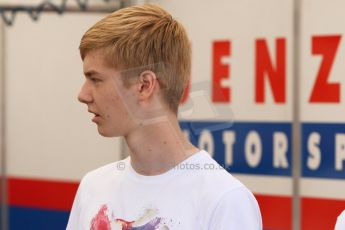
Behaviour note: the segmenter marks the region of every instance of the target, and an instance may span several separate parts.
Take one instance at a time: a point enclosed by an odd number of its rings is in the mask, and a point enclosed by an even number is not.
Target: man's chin
[[[119,134],[112,132],[108,130],[105,130],[101,128],[98,126],[98,132],[101,136],[106,137],[116,137],[120,136]]]

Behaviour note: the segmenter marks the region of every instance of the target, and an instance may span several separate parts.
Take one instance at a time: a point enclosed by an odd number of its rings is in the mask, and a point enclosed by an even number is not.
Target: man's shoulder
[[[237,194],[240,190],[240,192],[247,193],[246,191],[248,190],[244,184],[243,184],[237,179],[224,169],[223,170],[225,171],[219,171],[214,173],[208,174],[206,174],[205,179],[205,181],[202,198],[209,201],[217,203],[225,194]]]
[[[245,187],[244,185],[222,166],[217,163],[211,156],[207,155],[205,155],[203,159],[200,163],[200,168],[202,169],[200,175],[202,177],[205,184],[209,189],[210,190],[220,191],[224,191],[227,190],[227,191],[241,187]]]
[[[200,214],[201,218],[204,220],[204,225],[208,226],[209,223],[221,220],[225,221],[224,215],[235,216],[240,216],[244,213],[251,213],[252,218],[257,225],[260,225],[261,219],[260,212],[257,201],[249,189],[229,172],[215,161],[212,157],[205,155],[203,160],[201,163],[204,167],[199,171],[198,176],[201,182],[200,196],[198,197],[202,206]],[[241,214],[235,215],[237,209],[240,210]]]
[[[203,199],[210,200],[217,202],[221,199],[226,195],[235,197],[239,194],[246,196],[252,196],[251,191],[240,181],[231,174],[228,170],[217,163],[210,155],[204,157],[203,162],[204,167],[200,174],[203,189],[202,195]],[[205,169],[206,165],[208,168]]]

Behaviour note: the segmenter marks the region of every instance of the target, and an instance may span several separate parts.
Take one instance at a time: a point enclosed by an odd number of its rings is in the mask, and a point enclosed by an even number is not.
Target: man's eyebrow
[[[98,74],[96,75],[100,75],[100,73],[94,70],[89,70],[85,72],[84,73],[85,77],[88,78],[92,76]]]

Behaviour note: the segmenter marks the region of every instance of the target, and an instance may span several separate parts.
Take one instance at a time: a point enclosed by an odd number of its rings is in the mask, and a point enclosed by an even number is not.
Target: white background
[[[35,23],[25,14],[18,14],[14,27],[6,27],[5,34],[6,44],[5,48],[6,70],[5,74],[6,86],[6,119],[7,141],[6,163],[8,176],[12,176],[57,179],[79,180],[86,172],[118,159],[120,155],[120,143],[118,139],[107,139],[99,136],[96,125],[90,121],[92,117],[87,111],[86,105],[77,102],[77,95],[84,79],[78,47],[82,34],[92,25],[103,16],[99,14],[67,14],[60,16],[53,13],[43,14],[41,20]]]

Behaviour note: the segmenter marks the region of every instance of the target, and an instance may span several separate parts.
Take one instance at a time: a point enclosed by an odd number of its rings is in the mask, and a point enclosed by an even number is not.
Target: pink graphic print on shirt
[[[109,230],[111,229],[110,222],[106,213],[107,209],[106,205],[103,205],[100,209],[98,213],[96,215],[92,220],[91,225],[91,229],[89,230]]]
[[[170,229],[165,225],[162,222],[163,219],[159,217],[154,217],[155,211],[148,209],[143,216],[134,221],[128,221],[121,219],[117,219],[110,221],[107,213],[108,209],[106,205],[102,205],[98,212],[93,218],[91,222],[91,226],[90,230],[157,230],[161,229],[168,230]]]

